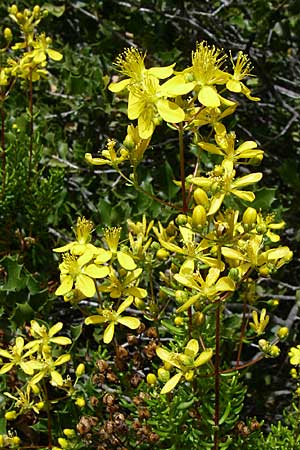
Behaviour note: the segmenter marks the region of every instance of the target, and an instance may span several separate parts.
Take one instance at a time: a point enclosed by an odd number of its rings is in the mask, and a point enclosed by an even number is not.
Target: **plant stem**
[[[2,155],[1,153],[2,161],[2,188],[1,197],[3,198],[5,197],[6,181],[6,161],[5,140],[5,113],[3,104],[3,100],[1,103],[1,139]]]
[[[218,450],[219,446],[219,427],[220,405],[220,304],[218,304],[216,311],[215,335],[216,342],[215,347],[216,356],[215,357],[215,369],[214,373],[215,383],[215,401],[214,422],[215,426],[214,435],[214,445],[213,450]]]
[[[48,448],[51,449],[52,447],[52,432],[51,419],[50,408],[50,404],[48,396],[47,386],[46,385],[45,380],[42,380],[42,384],[44,393],[46,406],[47,418],[48,439]]]
[[[238,368],[240,363],[241,356],[243,344],[243,341],[246,329],[247,321],[246,315],[247,309],[247,305],[246,301],[244,301],[243,306],[243,314],[242,325],[240,335],[240,339],[237,357],[236,364],[236,368]]]
[[[32,76],[32,72],[30,72],[29,83],[29,113],[30,117],[29,118],[30,122],[29,123],[30,131],[29,154],[28,175],[28,185],[30,185],[30,181],[32,168],[33,148],[33,131],[34,127],[33,116],[33,89]]]
[[[179,135],[179,141],[180,161],[180,176],[181,182],[182,202],[182,210],[185,214],[188,210],[188,207],[187,202],[185,184],[185,172],[184,151],[183,130],[183,126],[181,122],[178,129]]]
[[[102,301],[98,287],[96,280],[94,278],[95,289],[96,287],[97,298],[100,306],[102,309],[103,304],[102,306]]]

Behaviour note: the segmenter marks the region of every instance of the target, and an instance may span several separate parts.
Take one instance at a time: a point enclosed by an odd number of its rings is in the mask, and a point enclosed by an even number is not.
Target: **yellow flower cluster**
[[[7,86],[7,91],[4,98],[7,97],[8,93],[16,78],[27,79],[33,81],[37,81],[41,78],[47,77],[48,73],[46,69],[49,59],[56,61],[60,61],[63,57],[61,53],[51,48],[52,43],[52,39],[44,33],[38,34],[36,30],[40,22],[49,12],[37,5],[31,10],[27,9],[20,11],[17,5],[13,4],[9,9],[9,16],[17,25],[22,35],[23,40],[12,45],[13,38],[13,34],[10,28],[5,28],[3,33],[6,43],[5,47],[0,50],[2,54],[6,56],[6,64],[3,64],[0,70],[0,86]]]

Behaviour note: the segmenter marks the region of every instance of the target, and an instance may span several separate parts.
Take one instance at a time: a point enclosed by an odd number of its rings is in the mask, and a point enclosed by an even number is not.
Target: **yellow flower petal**
[[[194,363],[195,367],[199,367],[201,365],[205,364],[211,359],[213,354],[213,350],[211,349],[205,349],[207,350],[203,351],[195,361]]]
[[[235,289],[235,284],[233,280],[229,277],[221,277],[216,284],[216,287],[217,291],[223,292],[230,291],[234,291]]]
[[[88,317],[85,319],[85,323],[86,325],[95,324],[104,323],[108,320],[104,317],[99,315],[93,315]]]
[[[241,83],[239,81],[231,79],[226,83],[226,87],[229,91],[233,92],[238,93],[242,91]]]
[[[137,266],[136,265],[133,258],[129,255],[121,251],[118,251],[117,254],[117,258],[120,265],[125,269],[130,271],[136,269]]]
[[[118,323],[120,323],[125,326],[131,329],[137,329],[140,325],[140,320],[136,318],[128,316],[123,316],[125,317],[121,317],[118,319]]]
[[[71,276],[68,275],[64,277],[61,283],[61,284],[55,292],[56,295],[66,295],[72,289],[73,285],[73,280]]]
[[[199,102],[205,106],[210,107],[216,107],[220,106],[221,102],[218,94],[215,88],[214,88],[210,86],[203,86],[200,90],[198,96],[198,98]]]
[[[184,121],[185,115],[184,111],[175,103],[168,100],[163,99],[159,99],[157,103],[157,108],[160,115],[166,122],[176,123]]]
[[[191,339],[187,344],[185,349],[184,354],[188,356],[193,357],[198,353],[199,349],[199,344],[197,340],[195,339]]]
[[[72,344],[72,340],[71,339],[67,337],[59,336],[60,337],[55,337],[51,338],[51,342],[60,345],[68,345]]]
[[[56,370],[52,370],[50,374],[51,375],[51,379],[50,383],[54,386],[62,386],[63,384],[63,379],[61,375]]]
[[[111,92],[117,93],[125,89],[131,81],[130,79],[125,79],[118,82],[114,82],[109,85],[108,88]]]
[[[0,370],[0,375],[2,375],[6,373],[11,370],[14,366],[14,363],[7,363],[3,365]]]
[[[179,382],[183,375],[182,373],[177,373],[177,374],[170,378],[170,379],[164,386],[161,391],[161,394],[165,394],[168,393],[174,389]]]
[[[185,79],[182,75],[178,75],[165,82],[161,87],[161,91],[163,95],[168,96],[173,96],[184,95],[191,91],[194,88],[195,84],[194,82],[190,82],[186,83]]]
[[[250,174],[237,179],[237,180],[232,183],[232,187],[235,188],[243,187],[247,185],[256,183],[262,179],[263,174],[258,172],[259,173],[252,173]]]
[[[207,214],[208,216],[211,215],[215,214],[218,211],[222,204],[224,199],[225,195],[224,193],[218,193],[213,196],[211,201],[210,208]]]
[[[76,288],[80,290],[86,297],[90,298],[94,296],[96,291],[95,285],[93,279],[92,279],[86,275],[82,274],[79,274],[76,280]]]
[[[110,322],[108,326],[106,328],[104,332],[103,339],[104,343],[108,344],[112,341],[114,334],[115,325],[114,322]]]
[[[249,191],[244,191],[236,189],[232,189],[231,192],[234,195],[242,199],[243,200],[250,202],[254,201],[255,197],[255,195],[253,192]]]
[[[55,366],[61,365],[67,362],[71,359],[71,355],[69,354],[65,354],[60,356],[59,356],[54,363]]]
[[[109,273],[109,268],[106,266],[104,266],[100,267],[95,264],[91,264],[84,268],[84,270],[85,274],[93,278],[102,278],[106,277]]]
[[[171,64],[171,65],[163,67],[153,67],[149,69],[147,69],[147,73],[156,77],[160,79],[164,79],[167,78],[172,75],[174,66],[175,66],[175,63]]]
[[[154,112],[151,104],[151,106],[146,108],[142,111],[138,117],[138,130],[139,134],[142,139],[149,139],[152,135],[154,131],[155,127],[153,120],[154,118]]]
[[[55,50],[51,49],[47,49],[48,56],[53,60],[55,61],[59,61],[62,60],[63,56],[61,53]]]
[[[58,322],[49,329],[49,337],[51,337],[58,333],[63,327],[63,323],[62,322]],[[37,328],[34,328],[35,325],[34,322],[37,323],[36,321],[31,321],[31,327],[38,335]]]
[[[145,107],[145,102],[141,100],[140,96],[136,96],[131,92],[129,92],[128,103],[128,117],[130,120],[134,120],[138,118],[144,109]]]

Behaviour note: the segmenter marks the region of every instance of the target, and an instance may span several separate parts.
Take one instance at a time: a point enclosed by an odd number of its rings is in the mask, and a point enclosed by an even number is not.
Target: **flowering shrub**
[[[94,223],[81,216],[74,227],[75,240],[53,250],[60,257],[60,279],[54,294],[66,303],[58,303],[67,316],[64,336],[60,334],[64,324],[60,321],[52,325],[52,316],[32,320],[0,351],[6,409],[0,441],[3,448],[102,449],[177,449],[185,447],[209,449],[252,448],[264,439],[260,432],[260,422],[250,417],[247,424],[241,422],[244,400],[247,390],[242,380],[244,371],[265,358],[277,358],[280,353],[280,341],[286,338],[289,331],[286,326],[271,326],[270,313],[256,294],[255,285],[259,277],[270,277],[293,257],[290,248],[280,244],[279,232],[285,225],[278,215],[253,206],[257,184],[263,177],[262,172],[252,171],[250,167],[259,165],[264,154],[254,141],[240,141],[233,130],[230,119],[238,106],[238,95],[244,95],[251,101],[260,101],[243,82],[251,73],[251,62],[242,51],[235,57],[201,41],[192,53],[190,66],[179,72],[174,63],[167,66],[146,68],[146,55],[135,48],[128,48],[115,61],[120,78],[109,85],[109,90],[117,95],[128,96],[128,119],[136,122],[130,124],[122,144],[111,138],[99,155],[86,153],[87,163],[111,166],[128,185],[161,204],[168,212],[168,220],[158,220],[141,212],[138,220],[131,219],[117,227],[104,228],[93,242]],[[34,81],[45,74],[47,56],[59,62],[63,55],[49,47],[50,42],[44,34],[35,37],[33,29],[39,24],[41,9],[21,13],[14,4],[9,12],[24,34],[24,43],[16,43],[15,50],[25,49],[23,56],[3,70],[3,86],[10,86],[9,77],[22,77]],[[180,171],[178,179],[172,180],[179,196],[173,203],[143,189],[141,168],[153,137],[164,125],[178,138],[178,149],[174,145],[174,158],[178,159]],[[299,346],[290,348],[291,376],[299,381]],[[5,29],[5,39],[10,42],[11,34]],[[299,440],[294,433],[290,439]]]

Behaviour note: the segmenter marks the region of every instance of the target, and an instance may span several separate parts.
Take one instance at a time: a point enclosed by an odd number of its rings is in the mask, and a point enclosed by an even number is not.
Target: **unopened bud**
[[[179,214],[176,219],[176,221],[177,225],[182,225],[180,226],[186,225],[188,221],[188,217],[187,216],[183,214]]]
[[[35,5],[33,9],[33,13],[35,17],[39,16],[40,12],[40,7],[39,5]]]
[[[186,381],[190,381],[192,380],[194,376],[194,371],[192,370],[190,370],[184,374]]]
[[[184,318],[180,316],[176,316],[174,320],[174,324],[177,326],[181,326],[184,322]]]
[[[280,348],[276,345],[271,345],[271,347],[269,353],[271,357],[275,358],[279,356],[280,352]]]
[[[4,37],[6,41],[10,42],[12,39],[12,32],[10,28],[6,27],[4,30]]]
[[[18,13],[18,8],[16,4],[13,4],[8,10],[10,14],[15,15]]]
[[[248,207],[245,211],[242,218],[243,224],[249,226],[247,227],[251,227],[256,223],[257,217],[257,213],[256,209],[252,208],[253,207]]]
[[[58,442],[62,449],[67,449],[69,445],[68,439],[67,441],[65,438],[64,438],[58,438]]]
[[[196,228],[199,227],[203,227],[206,223],[206,218],[207,220],[205,208],[201,205],[199,204],[194,208],[192,216],[192,226]]]
[[[85,372],[85,365],[82,363],[80,363],[77,367],[75,373],[77,378],[78,378],[84,374]]]
[[[85,402],[84,398],[80,397],[78,397],[75,402],[75,404],[81,408],[83,408],[85,406]]]
[[[277,335],[281,340],[286,338],[288,336],[289,332],[289,331],[288,327],[282,327],[278,329],[277,334]]]
[[[76,434],[75,430],[66,428],[66,429],[63,430],[63,434],[68,437],[75,437],[76,435]]]
[[[157,381],[157,378],[155,374],[153,373],[149,373],[146,378],[147,384],[151,386],[151,385],[155,385]]]
[[[193,197],[194,195],[194,199],[197,205],[202,205],[206,208],[209,204],[209,200],[207,194],[203,189],[199,188],[197,188],[194,192]]]
[[[158,371],[158,379],[163,382],[165,383],[166,382],[170,379],[170,375],[169,371],[163,368],[159,368]]]
[[[17,414],[15,410],[11,410],[13,411],[9,411],[5,413],[5,419],[9,421],[11,420],[15,420],[17,416]]]
[[[166,249],[162,248],[160,248],[156,253],[156,257],[160,260],[164,260],[168,259],[169,255],[169,253]]]

